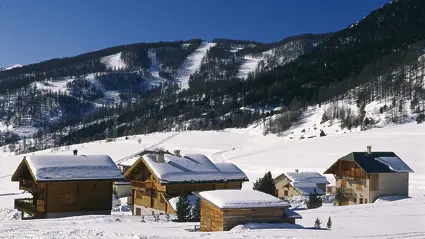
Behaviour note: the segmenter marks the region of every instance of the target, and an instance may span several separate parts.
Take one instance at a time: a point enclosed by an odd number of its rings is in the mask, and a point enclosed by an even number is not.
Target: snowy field
[[[371,204],[336,207],[326,204],[321,208],[312,210],[296,210],[304,218],[298,221],[296,226],[286,225],[254,224],[239,226],[228,232],[207,233],[191,232],[185,229],[192,229],[196,223],[181,223],[167,222],[164,216],[160,222],[154,222],[151,217],[146,217],[146,223],[141,223],[140,218],[113,212],[113,216],[90,216],[48,220],[24,221],[16,220],[17,215],[13,208],[13,199],[28,197],[19,190],[17,184],[10,182],[10,178],[23,156],[11,156],[7,153],[0,153],[0,238],[160,238],[425,238],[425,124],[410,123],[403,125],[390,126],[380,129],[342,134],[331,134],[327,136],[301,140],[290,140],[272,135],[262,136],[253,127],[246,129],[232,129],[221,131],[199,131],[160,133],[131,137],[127,140],[120,138],[115,142],[106,143],[102,141],[71,146],[68,150],[63,149],[56,153],[72,155],[72,149],[78,149],[79,154],[108,154],[115,162],[142,149],[160,147],[171,150],[178,149],[182,150],[182,154],[195,153],[204,153],[216,162],[233,162],[248,175],[250,182],[243,184],[243,190],[250,190],[254,181],[269,170],[276,176],[280,173],[297,169],[301,171],[317,171],[322,173],[338,158],[352,151],[366,151],[366,145],[373,145],[372,151],[393,151],[405,161],[416,173],[410,175],[410,198],[392,198]],[[329,216],[333,219],[333,226],[331,230],[316,230],[312,228],[317,217],[321,220],[324,227]],[[49,149],[34,154],[55,154]],[[138,138],[143,139],[139,145]]]

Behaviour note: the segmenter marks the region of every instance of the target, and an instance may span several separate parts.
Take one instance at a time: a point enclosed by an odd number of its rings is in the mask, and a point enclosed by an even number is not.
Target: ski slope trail
[[[178,72],[177,81],[179,84],[181,89],[185,89],[189,88],[189,82],[190,76],[194,73],[200,68],[202,61],[202,60],[206,55],[208,50],[216,45],[216,43],[213,43],[203,42],[198,49],[197,49],[185,60],[183,64],[180,68]]]

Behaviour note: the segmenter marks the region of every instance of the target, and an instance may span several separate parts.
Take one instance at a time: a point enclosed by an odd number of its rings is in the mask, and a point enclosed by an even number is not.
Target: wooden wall
[[[200,227],[200,231],[204,232],[215,231],[223,231],[223,213],[221,210],[207,202],[206,200],[202,199],[201,202],[201,206]]]
[[[178,196],[192,192],[201,191],[205,191],[223,189],[241,189],[242,185],[242,181],[230,181],[232,182],[220,183],[205,183],[183,184],[175,184],[167,185],[167,194],[173,197]]]
[[[94,182],[54,182],[48,183],[45,190],[46,196],[45,205],[47,213],[65,212],[88,211],[95,211],[112,210],[112,182]]]
[[[283,213],[283,208],[260,208],[258,209],[241,209],[223,210],[223,231],[227,231],[238,225],[252,222],[263,223],[273,223],[284,222],[282,217]],[[202,216],[202,211],[201,214]]]

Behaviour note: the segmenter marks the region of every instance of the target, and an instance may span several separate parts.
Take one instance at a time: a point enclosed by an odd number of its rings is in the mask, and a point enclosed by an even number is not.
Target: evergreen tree
[[[416,122],[419,124],[425,121],[425,114],[419,114],[416,118]]]
[[[200,199],[198,198],[195,204],[192,209],[191,215],[192,221],[197,222],[201,221],[200,220],[200,216],[201,206]]]
[[[319,229],[321,228],[321,222],[319,218],[316,218],[314,225],[314,228]]]
[[[327,228],[330,229],[331,229],[332,225],[331,217],[329,216],[327,223]]]
[[[180,222],[186,222],[190,220],[190,213],[191,209],[190,204],[189,204],[187,195],[182,195],[184,196],[180,196],[176,205],[176,212],[177,220]]]
[[[269,194],[274,196],[275,194],[276,189],[272,175],[270,171],[264,175],[264,177],[258,179],[254,184],[253,189],[259,191]]]
[[[309,194],[309,198],[307,202],[307,207],[308,209],[312,209],[317,208],[322,206],[322,199],[318,194],[316,191],[316,189],[313,190],[315,191]]]
[[[337,205],[341,206],[343,202],[347,200],[346,192],[345,188],[339,187],[340,188],[336,188],[335,201],[339,204]]]

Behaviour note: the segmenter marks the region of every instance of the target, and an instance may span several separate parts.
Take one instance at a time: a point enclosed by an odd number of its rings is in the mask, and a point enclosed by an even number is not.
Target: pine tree
[[[343,202],[347,200],[346,192],[345,188],[337,188],[336,191],[335,197],[335,201],[338,202],[338,205],[341,206]]]
[[[318,194],[316,191],[316,189],[314,189],[314,192],[309,194],[309,198],[307,202],[307,207],[308,209],[312,209],[317,208],[322,206],[322,199]]]
[[[332,221],[330,216],[329,216],[327,224],[327,228],[330,229],[331,229],[332,225]]]
[[[253,189],[259,191],[269,194],[274,196],[275,194],[276,189],[272,175],[270,171],[264,175],[264,177],[258,179],[254,184]]]
[[[321,222],[319,218],[316,218],[314,225],[314,228],[319,229],[321,228]]]
[[[201,206],[200,199],[198,198],[195,204],[192,209],[191,216],[192,221],[197,222],[201,221],[200,220],[200,214]]]
[[[187,195],[182,195],[184,196],[180,196],[176,205],[176,210],[177,220],[180,222],[186,222],[190,220],[190,213],[191,209],[190,204],[189,204]]]

